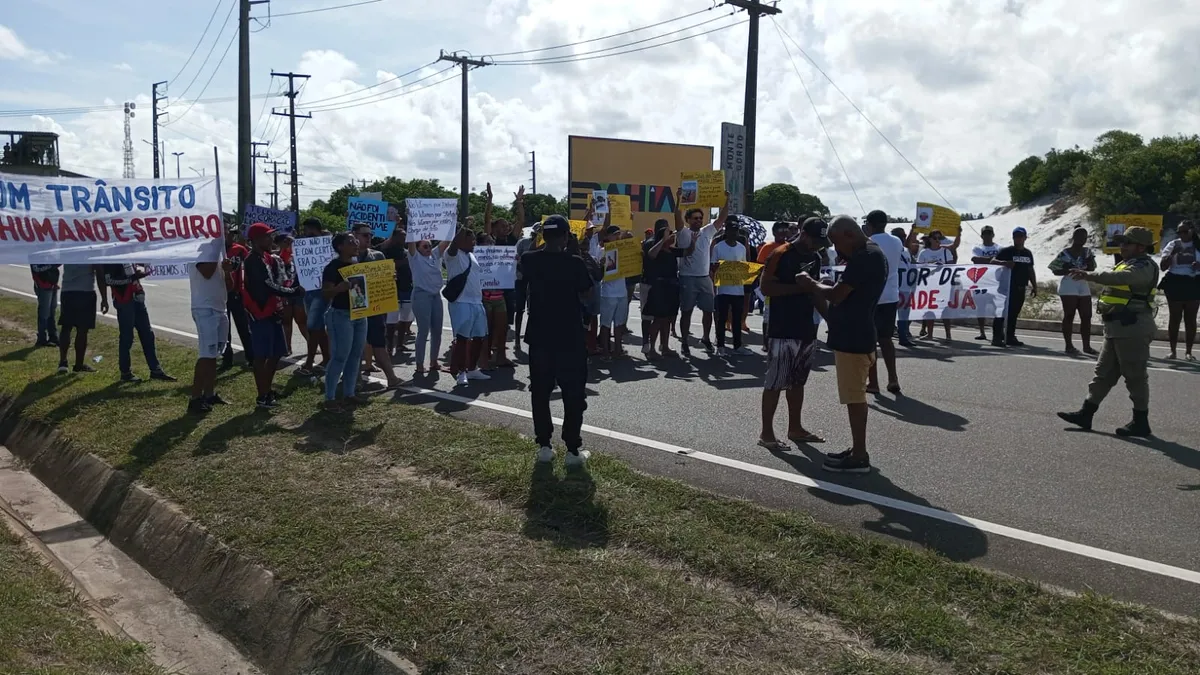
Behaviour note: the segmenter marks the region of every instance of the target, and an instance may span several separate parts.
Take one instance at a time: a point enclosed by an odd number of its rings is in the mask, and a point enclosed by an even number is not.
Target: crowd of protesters
[[[270,410],[280,402],[272,383],[298,332],[306,346],[295,373],[323,381],[325,407],[335,412],[368,402],[367,391],[394,391],[403,384],[394,364],[411,354],[415,378],[448,370],[458,388],[491,378],[489,371],[516,367],[508,354],[526,348],[538,460],[552,460],[550,398],[555,388],[561,389],[568,465],[587,460],[581,437],[589,358],[624,358],[631,302],[639,298],[641,351],[648,361],[691,356],[693,347],[730,361],[752,354],[742,341],[751,306],[761,303],[765,360],[759,445],[773,451],[785,449],[772,426],[781,395],[788,402],[787,440],[804,444],[825,442],[802,424],[804,389],[812,369],[819,323],[827,322],[840,402],[847,407],[853,445],[825,458],[826,470],[861,474],[871,469],[866,439],[867,395],[881,393],[876,355],[884,359],[887,392],[901,393],[894,340],[912,345],[909,323],[899,319],[900,292],[897,271],[912,265],[955,265],[961,238],[949,244],[938,230],[919,238],[916,230],[891,229],[886,213],[873,210],[861,223],[849,216],[774,223],[770,240],[755,248],[737,218],[722,208],[714,221],[700,207],[678,212],[644,232],[641,275],[604,281],[605,245],[634,235],[588,210],[582,238],[562,216],[550,216],[523,237],[524,188],[514,194],[514,222],[493,217],[491,185],[480,232],[464,224],[449,241],[409,240],[402,219],[387,239],[376,238],[370,225],[357,224],[331,237],[332,251],[317,288],[301,287],[292,255],[293,237],[258,222],[230,234],[224,259],[189,266],[191,309],[199,345],[188,411],[201,414],[227,402],[216,391],[218,360],[233,367],[233,332],[237,333],[256,385],[256,407]],[[115,310],[120,333],[118,363],[122,382],[137,382],[130,351],[137,336],[152,380],[175,381],[160,366],[141,280],[149,273],[144,265],[31,265],[38,305],[38,344],[59,347],[59,373],[95,371],[84,357],[97,314]],[[969,260],[1010,269],[1007,312],[993,321],[991,342],[998,347],[1020,347],[1015,324],[1027,294],[1038,293],[1033,255],[1025,246],[1026,230],[1014,228],[1011,246],[998,245],[992,227],[984,227]],[[1181,322],[1185,327],[1185,358],[1191,360],[1200,294],[1200,270],[1193,226],[1185,222],[1162,255],[1162,288],[1169,302],[1172,358]],[[1065,351],[1075,354],[1073,321],[1079,316],[1083,351],[1094,355],[1090,340],[1091,290],[1081,278],[1097,266],[1081,228],[1049,267],[1060,280]],[[398,310],[357,319],[351,309],[362,290],[340,273],[347,265],[389,260],[394,264]],[[484,289],[474,251],[476,244],[516,247],[516,283],[512,289]],[[713,283],[721,264],[759,262],[762,274],[747,286]],[[328,236],[319,219],[301,223],[300,237]],[[441,362],[445,313],[450,316],[449,362]],[[915,340],[935,340],[935,322],[925,319]],[[845,266],[835,282],[822,271],[834,264]],[[979,319],[977,339],[988,340],[986,321]],[[953,335],[950,321],[942,321],[946,340]],[[696,311],[702,334],[691,335]]]

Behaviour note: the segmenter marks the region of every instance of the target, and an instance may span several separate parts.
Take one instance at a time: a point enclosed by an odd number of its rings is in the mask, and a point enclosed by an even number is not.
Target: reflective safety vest
[[[1103,288],[1098,300],[1100,313],[1106,313],[1126,308],[1138,310],[1143,306],[1135,303],[1144,303],[1145,308],[1152,310],[1154,306],[1154,301],[1156,294],[1156,288],[1152,285],[1147,294],[1135,294],[1128,285],[1110,285]],[[1134,268],[1129,262],[1122,261],[1113,268],[1116,272]],[[1132,307],[1128,307],[1132,301],[1136,304]]]

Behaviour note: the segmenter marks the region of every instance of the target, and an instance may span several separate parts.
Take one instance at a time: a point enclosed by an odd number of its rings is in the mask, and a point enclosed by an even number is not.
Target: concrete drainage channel
[[[224,675],[247,674],[413,675],[419,672],[413,664],[388,652],[343,638],[335,618],[277,580],[272,573],[231,550],[168,502],[92,455],[73,448],[49,428],[23,420],[8,399],[0,402],[0,450],[0,496],[38,541],[34,544],[71,572],[77,588],[103,610],[102,624],[116,625],[132,638],[146,644],[156,661],[168,670],[189,675]]]

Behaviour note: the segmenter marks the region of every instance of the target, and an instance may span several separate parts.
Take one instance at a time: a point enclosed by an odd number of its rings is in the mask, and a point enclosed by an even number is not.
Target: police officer
[[[1121,247],[1121,261],[1109,272],[1092,272],[1073,270],[1069,274],[1072,278],[1093,281],[1104,285],[1096,309],[1104,324],[1104,340],[1088,395],[1079,411],[1058,414],[1061,419],[1090,431],[1094,414],[1109,391],[1123,376],[1133,404],[1133,420],[1115,432],[1122,437],[1146,437],[1152,435],[1148,419],[1149,392],[1147,367],[1151,343],[1156,331],[1154,319],[1154,300],[1158,278],[1158,268],[1149,256],[1153,243],[1153,234],[1144,227],[1131,227],[1116,239]]]

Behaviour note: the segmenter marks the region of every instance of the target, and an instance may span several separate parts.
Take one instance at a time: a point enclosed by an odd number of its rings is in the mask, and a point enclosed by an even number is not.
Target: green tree
[[[559,203],[552,195],[544,193],[537,194],[527,194],[524,199],[526,222],[521,225],[526,226],[540,221],[545,216],[559,214],[558,208]],[[566,215],[565,211],[559,215]]]
[[[1034,200],[1039,194],[1035,188],[1035,177],[1038,185],[1043,184],[1045,178],[1044,162],[1040,156],[1030,156],[1018,163],[1009,173],[1008,189],[1011,203],[1015,205]]]
[[[782,220],[796,220],[811,215],[826,217],[830,215],[829,209],[816,196],[801,192],[796,186],[779,183],[774,183],[754,191],[752,211],[749,215],[757,220],[773,221]]]

